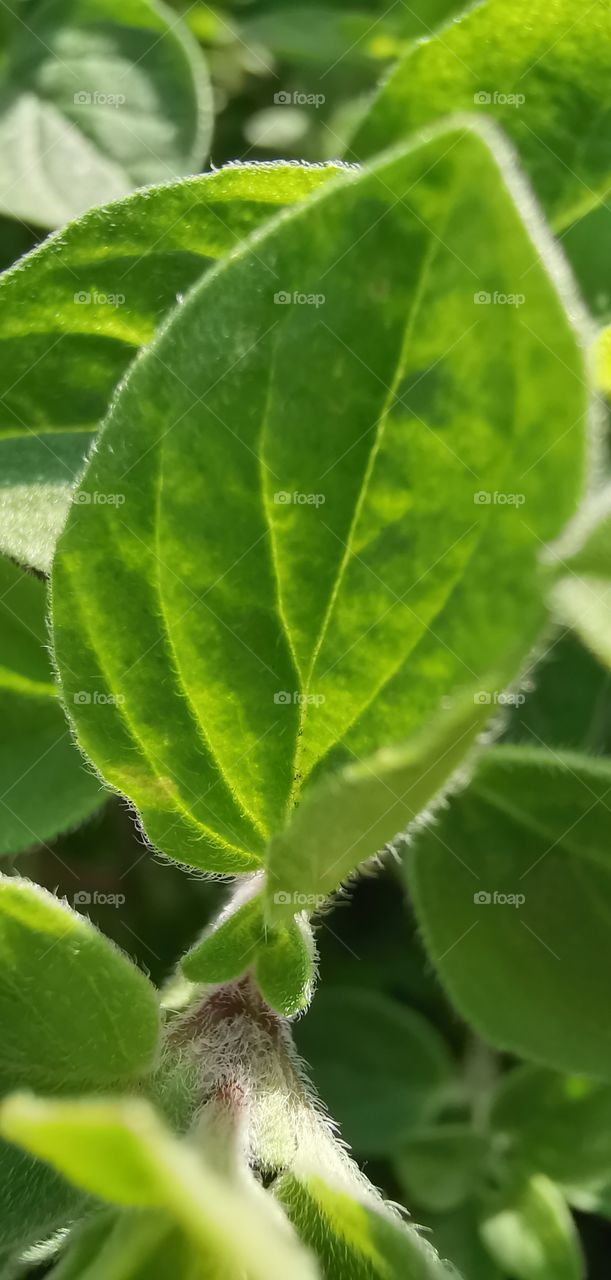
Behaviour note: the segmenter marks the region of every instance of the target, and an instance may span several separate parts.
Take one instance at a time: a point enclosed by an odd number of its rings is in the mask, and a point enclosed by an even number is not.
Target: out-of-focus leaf
[[[378,1156],[401,1150],[406,1135],[434,1112],[452,1073],[451,1060],[442,1038],[422,1016],[375,992],[348,988],[322,987],[306,1017],[295,1028],[297,1046],[311,1069],[315,1085],[331,1114],[340,1124],[343,1136],[360,1155]]]
[[[104,792],[100,783],[86,767],[74,744],[57,696],[48,653],[45,619],[46,602],[44,584],[5,560],[0,559],[0,718],[2,722],[2,737],[0,741],[0,854],[14,853],[51,839],[61,831],[78,824],[90,816],[104,800]]]
[[[462,1204],[474,1194],[481,1179],[483,1166],[488,1149],[487,1138],[467,1124],[448,1124],[417,1131],[406,1138],[394,1158],[394,1169],[408,1196],[408,1203],[421,1205],[435,1213],[449,1212]]]
[[[611,179],[611,149],[609,127],[611,116],[611,11],[606,0],[596,0],[576,15],[573,0],[484,0],[429,39],[414,45],[391,73],[349,146],[348,157],[362,159],[451,112],[466,111],[491,116],[510,137],[554,228],[566,227],[606,199]]]
[[[285,1280],[289,1275],[298,1280],[315,1280],[316,1270],[266,1193],[252,1180],[232,1181],[218,1174],[195,1148],[177,1141],[160,1123],[151,1107],[142,1100],[116,1101],[51,1101],[16,1093],[0,1107],[0,1130],[4,1136],[44,1159],[90,1193],[120,1205],[163,1210],[189,1237],[213,1276],[225,1266],[231,1280],[241,1274],[248,1280]]]
[[[480,1228],[485,1244],[504,1273],[518,1280],[582,1280],[585,1275],[584,1263],[576,1230],[562,1194],[547,1178],[539,1175],[534,1177],[512,1197],[501,1203],[483,1219]]]
[[[21,561],[48,572],[56,540],[67,515],[71,492],[115,388],[140,347],[150,342],[158,325],[193,282],[281,208],[299,201],[339,171],[336,166],[311,167],[277,164],[236,166],[197,178],[136,193],[119,202],[92,211],[46,242],[0,279],[0,550]]]
[[[102,201],[120,197],[135,187],[199,171],[211,140],[212,102],[205,62],[194,40],[165,5],[156,0],[45,0],[30,18],[14,24],[0,92],[0,144],[3,154],[0,211],[41,226],[56,227]]]
[[[51,1090],[90,1085],[102,1088],[143,1075],[153,1067],[159,1034],[159,1017],[156,993],[147,978],[89,922],[41,888],[23,879],[1,876],[0,881],[0,1015],[3,1030],[0,1042],[0,1071],[4,1089],[25,1084]]]
[[[609,849],[609,816],[611,809],[611,761],[540,749],[505,747],[486,752],[469,785],[430,826],[418,833],[408,861],[407,875],[429,954],[457,1007],[482,1035],[497,1045],[564,1071],[611,1077],[611,1031],[606,1013],[608,1002],[607,974],[611,965],[611,859]]]

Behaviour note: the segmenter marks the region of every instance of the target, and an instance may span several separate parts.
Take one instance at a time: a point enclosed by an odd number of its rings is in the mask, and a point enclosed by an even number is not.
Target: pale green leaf
[[[492,118],[509,136],[553,226],[565,227],[604,201],[611,185],[611,148],[609,130],[611,115],[611,10],[606,0],[595,0],[578,12],[572,0],[487,0],[471,5],[467,13],[411,48],[386,80],[346,153],[350,159],[362,159],[453,111],[465,111]]]
[[[238,247],[248,235],[282,207],[299,201],[338,171],[337,166],[311,167],[281,164],[236,166],[197,178],[136,193],[121,201],[93,211],[55,235],[0,278],[0,550],[45,571],[49,570],[55,542],[66,518],[72,489],[116,385],[140,347],[149,343],[159,322],[209,266]]]
[[[306,1017],[295,1028],[297,1046],[307,1062],[317,1089],[334,1119],[339,1121],[343,1136],[360,1155],[381,1156],[401,1149],[406,1135],[434,1113],[451,1077],[451,1061],[444,1042],[435,1030],[422,1016],[380,993],[347,987],[328,988],[322,987]]]
[[[491,672],[503,690],[546,620],[537,567],[540,549],[574,510],[586,471],[586,390],[579,338],[567,319],[563,300],[574,305],[557,273],[553,254],[496,137],[460,126],[394,152],[363,172],[350,171],[260,233],[201,282],[135,364],[115,401],[62,538],[53,569],[54,635],[64,694],[82,746],[108,780],[135,802],[150,842],[182,862],[221,872],[253,870],[262,863],[267,840],[281,829],[304,788],[329,769],[364,759],[386,742],[410,739],[457,690],[486,703]],[[512,288],[525,272],[529,282],[525,306],[477,305],[474,289]],[[358,856],[377,852],[380,826]],[[91,701],[74,702],[79,689],[90,691]]]
[[[431,958],[458,1009],[484,1036],[498,1046],[559,1069],[609,1078],[611,1074],[611,1032],[608,1019],[608,974],[611,963],[611,854],[609,846],[609,817],[611,810],[611,761],[535,748],[506,747],[486,752],[470,784],[431,825],[417,835],[407,866],[408,881]]]
[[[230,1277],[243,1274],[249,1280],[286,1280],[288,1274],[298,1280],[314,1280],[316,1273],[312,1263],[265,1192],[251,1178],[232,1181],[218,1174],[195,1147],[177,1140],[164,1128],[149,1105],[142,1100],[61,1102],[38,1099],[28,1094],[15,1094],[0,1108],[0,1132],[50,1164],[88,1191],[115,1204],[166,1211],[191,1239],[204,1260],[227,1266]]]
[[[611,490],[607,487],[585,511],[582,523],[574,531],[574,546],[559,552],[553,566],[556,579],[552,588],[550,598],[553,607],[563,622],[572,627],[597,658],[607,666],[611,666]]]
[[[0,880],[0,1016],[3,1030],[0,1045],[0,1076],[5,1090],[21,1083],[53,1090],[90,1084],[102,1087],[143,1074],[154,1066],[159,1032],[159,1018],[156,993],[146,977],[92,925],[46,891],[22,879],[2,876]]]
[[[380,1201],[377,1208],[327,1184],[318,1175],[301,1178],[286,1173],[275,1184],[274,1193],[283,1205],[302,1239],[316,1253],[325,1280],[451,1280],[451,1273],[439,1259],[430,1243],[418,1234],[415,1229],[402,1223],[400,1217],[392,1215]]]
[[[2,738],[0,742],[0,854],[14,853],[49,840],[65,829],[76,826],[90,816],[104,800],[105,794],[100,783],[87,768],[73,742],[56,694],[47,646],[45,589],[43,583],[4,560],[0,560],[0,718],[2,722]]]
[[[485,1244],[498,1264],[506,1274],[518,1280],[583,1280],[585,1269],[576,1230],[561,1192],[545,1177],[539,1175],[531,1178],[526,1185],[484,1217],[480,1228]]]
[[[205,63],[194,40],[165,5],[155,0],[48,0],[37,7],[34,28],[22,20],[13,24],[0,91],[0,141],[3,158],[0,210],[13,216],[46,227],[58,226],[99,202],[127,194],[134,187],[199,171],[207,153],[212,124],[212,101]]]

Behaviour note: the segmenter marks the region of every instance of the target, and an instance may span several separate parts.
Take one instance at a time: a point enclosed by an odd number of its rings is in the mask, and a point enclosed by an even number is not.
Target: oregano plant
[[[605,440],[608,337],[596,247],[609,234],[611,9],[601,0],[577,14],[564,0],[418,4],[405,23],[389,15],[346,15],[262,4],[245,17],[138,2],[31,0],[7,11],[0,145],[7,159],[0,209],[27,227],[58,227],[0,277],[0,701],[6,733],[0,750],[0,1276],[84,1280],[451,1280],[583,1280],[590,1275],[575,1213],[611,1217],[611,1038],[608,1020],[611,771],[609,702],[611,545]],[[242,132],[264,153],[264,121],[305,142],[303,154],[283,159],[225,151],[251,76],[273,87],[273,105],[248,115]],[[360,91],[367,66],[398,57],[370,100],[353,102],[336,67],[345,57]],[[221,165],[199,174],[212,137],[209,80],[200,44],[206,47],[217,99]],[[328,139],[318,150],[303,109],[320,110]],[[143,901],[126,906],[137,867]]]

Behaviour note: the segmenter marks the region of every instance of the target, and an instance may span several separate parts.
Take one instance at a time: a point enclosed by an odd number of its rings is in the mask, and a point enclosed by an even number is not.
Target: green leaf
[[[566,1188],[586,1188],[611,1179],[611,1088],[604,1083],[573,1076],[566,1077],[537,1067],[521,1066],[504,1077],[497,1092],[491,1114],[491,1123],[508,1145],[508,1156],[513,1167],[524,1173],[534,1169]]]
[[[529,678],[534,687],[526,691],[510,710],[510,719],[504,736],[514,742],[519,741],[533,746],[542,745],[577,751],[592,755],[611,754],[611,675],[581,643],[572,631],[562,631],[546,648]]]
[[[248,871],[261,865],[267,840],[281,829],[303,787],[328,769],[361,760],[390,740],[410,739],[457,690],[487,689],[491,671],[504,688],[545,621],[537,565],[540,544],[555,535],[574,508],[584,475],[586,396],[580,347],[563,309],[564,289],[530,209],[528,234],[514,200],[523,201],[497,138],[461,127],[396,152],[363,172],[351,171],[264,230],[201,282],[137,362],[115,401],[58,548],[53,579],[54,638],[64,692],[81,744],[105,776],[138,806],[149,841],[181,862],[220,872]],[[520,321],[515,306],[474,305],[474,286],[509,287],[528,272],[528,297]],[[75,689],[90,691],[91,702],[74,704]],[[518,480],[529,519],[518,515]],[[96,495],[126,497],[121,509]]]
[[[99,1214],[69,1238],[60,1262],[50,1273],[52,1280],[129,1280],[167,1280],[168,1275],[175,1275],[182,1280],[214,1280],[212,1270],[205,1272],[189,1240],[162,1211],[141,1211]]]
[[[575,1227],[561,1192],[544,1176],[535,1176],[514,1197],[509,1198],[483,1219],[480,1229],[485,1243],[503,1272],[519,1280],[581,1280],[585,1275],[584,1264]]]
[[[607,488],[591,503],[573,535],[578,549],[559,550],[553,564],[558,577],[551,591],[551,604],[564,622],[573,627],[584,643],[607,667],[611,666],[611,489]]]
[[[14,23],[0,93],[0,141],[4,158],[0,211],[46,228],[58,226],[99,202],[124,195],[135,187],[199,171],[207,153],[212,125],[212,101],[205,63],[194,40],[170,10],[156,0],[48,0],[37,7],[34,30],[22,21]]]
[[[11,1143],[0,1141],[0,1247],[16,1253],[44,1238],[76,1217],[88,1206],[83,1192],[70,1184],[52,1169],[18,1149]],[[6,1091],[0,1081],[1,1093]]]
[[[408,867],[408,880],[429,953],[457,1008],[485,1037],[498,1046],[565,1071],[611,1077],[611,1034],[606,1013],[608,1002],[607,974],[611,963],[611,864],[608,841],[611,794],[611,762],[561,752],[507,746],[484,754],[471,783],[429,827],[417,834]]]
[[[268,925],[264,919],[264,900],[260,893],[245,902],[236,897],[183,959],[180,965],[187,978],[194,982],[215,984],[228,981],[240,976],[250,968],[254,968],[259,988],[272,1008],[285,1016],[291,1016],[307,1006],[311,998],[314,976],[314,944],[310,928],[303,917],[280,925]]]
[[[484,1163],[488,1150],[488,1142],[485,1136],[466,1124],[447,1124],[416,1131],[403,1142],[393,1161],[396,1175],[408,1194],[408,1203],[420,1205],[431,1211],[441,1213],[450,1211],[461,1205],[475,1193],[482,1178]]]
[[[440,713],[426,730],[400,746],[382,749],[369,758],[338,771],[306,793],[303,803],[295,810],[284,831],[271,841],[267,858],[269,913],[274,918],[291,914],[300,904],[311,910],[321,907],[327,896],[366,859],[407,830],[439,792],[464,759],[489,715],[487,696],[480,702],[473,695],[455,708]]]
[[[348,157],[361,159],[454,111],[467,111],[491,117],[508,134],[554,228],[565,227],[605,200],[611,180],[611,146],[607,143],[611,103],[611,11],[605,0],[596,0],[578,15],[571,0],[486,0],[430,38],[411,47],[383,85],[350,146]]]
[[[162,1126],[151,1107],[142,1100],[55,1102],[17,1093],[0,1108],[0,1129],[5,1136],[50,1163],[90,1193],[120,1205],[154,1208],[167,1212],[195,1244],[201,1257],[215,1267],[225,1266],[230,1277],[235,1272],[252,1280],[285,1280],[288,1274],[299,1280],[314,1280],[316,1274],[307,1254],[274,1211],[272,1202],[254,1180],[232,1181],[219,1175],[193,1146],[179,1142]]]
[[[379,993],[351,988],[323,988],[319,992],[307,1017],[295,1027],[297,1047],[308,1063],[316,1087],[333,1117],[339,1122],[343,1136],[361,1155],[379,1156],[401,1150],[407,1133],[433,1114],[451,1077],[451,1061],[443,1040],[422,1016]]]
[[[14,853],[50,840],[60,832],[85,821],[106,798],[99,782],[86,767],[73,743],[57,696],[48,654],[45,618],[46,603],[44,584],[4,560],[0,560],[0,714],[3,730],[0,746],[0,854]]]
[[[49,570],[55,542],[67,515],[71,493],[114,390],[139,348],[149,343],[158,324],[183,294],[212,264],[239,246],[246,236],[284,206],[300,201],[338,171],[337,166],[311,167],[279,164],[236,166],[198,178],[141,192],[84,216],[38,248],[0,279],[0,550],[44,571]]]
[[[88,1084],[106,1087],[118,1081],[132,1079],[152,1069],[160,1030],[156,993],[146,977],[92,925],[46,891],[20,878],[0,877],[0,1015],[3,1031],[0,1047],[0,1074],[5,1090],[20,1083],[48,1089],[66,1089]]]
[[[440,1261],[433,1249],[414,1229],[405,1225],[380,1202],[378,1209],[330,1186],[317,1176],[301,1178],[286,1173],[275,1184],[274,1193],[284,1207],[302,1239],[317,1254],[325,1280],[450,1280],[450,1273]]]

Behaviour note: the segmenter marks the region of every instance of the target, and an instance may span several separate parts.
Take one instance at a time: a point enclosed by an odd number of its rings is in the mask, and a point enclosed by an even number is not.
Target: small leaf
[[[362,159],[451,113],[464,111],[490,117],[508,134],[554,228],[567,227],[605,199],[611,178],[611,147],[600,138],[606,136],[604,121],[611,110],[611,12],[605,0],[596,0],[576,18],[573,0],[511,0],[485,0],[436,33],[412,46],[383,85],[348,150],[349,159]]]
[[[533,748],[505,747],[484,754],[470,784],[429,827],[417,833],[406,873],[430,956],[459,1011],[493,1044],[564,1071],[611,1078],[611,1032],[606,1014],[608,1003],[607,975],[611,964],[611,864],[608,845],[611,763],[569,753]]]
[[[337,166],[276,165],[238,165],[198,178],[140,192],[103,208],[94,210],[49,239],[0,278],[0,549],[18,560],[48,572],[55,543],[67,516],[71,493],[114,390],[140,346],[149,343],[158,324],[188,289],[212,264],[240,245],[244,238],[285,205],[294,204],[338,172]]]
[[[449,1212],[461,1205],[474,1194],[483,1175],[484,1162],[488,1151],[488,1143],[485,1136],[465,1124],[447,1124],[418,1130],[407,1138],[395,1156],[393,1162],[396,1175],[408,1193],[408,1203],[422,1206],[435,1213]]]
[[[58,547],[53,580],[54,639],[65,697],[81,743],[102,773],[138,807],[148,840],[176,860],[223,874],[261,868],[268,840],[282,830],[297,801],[328,772],[366,759],[388,741],[409,741],[426,728],[444,700],[461,692],[485,702],[491,671],[503,690],[545,623],[538,561],[541,545],[556,535],[575,508],[584,476],[586,395],[581,348],[561,301],[575,302],[556,273],[553,251],[533,222],[497,137],[460,127],[403,148],[362,171],[350,171],[274,222],[199,284],[138,361],[117,396]],[[530,286],[521,319],[512,305],[477,307],[473,283],[511,287],[526,271]],[[386,831],[381,826],[358,856],[373,855]],[[532,370],[526,397],[515,367]],[[123,504],[96,501],[95,494],[124,496]],[[92,700],[74,704],[75,689],[88,690]]]
[[[177,1141],[160,1123],[151,1107],[142,1100],[57,1102],[41,1100],[26,1094],[16,1094],[0,1108],[0,1129],[6,1137],[49,1162],[90,1193],[120,1205],[166,1210],[191,1239],[203,1258],[216,1267],[221,1264],[253,1280],[286,1280],[288,1274],[298,1280],[315,1280],[315,1272],[306,1252],[300,1248],[281,1216],[274,1214],[272,1202],[254,1180],[232,1181],[219,1175],[192,1146]]]
[[[376,1208],[326,1184],[320,1177],[312,1176],[302,1179],[286,1173],[275,1184],[274,1193],[284,1207],[302,1239],[318,1256],[325,1280],[450,1280],[451,1273],[440,1261],[431,1245],[420,1236],[414,1228],[406,1226],[381,1203]]]
[[[514,1197],[503,1202],[483,1219],[480,1229],[486,1246],[503,1271],[517,1280],[581,1280],[585,1276],[584,1261],[581,1254],[577,1233],[562,1194],[546,1177],[536,1175]]]
[[[48,652],[45,619],[46,602],[44,584],[7,561],[0,559],[0,714],[3,730],[0,746],[0,854],[14,853],[50,840],[60,832],[81,823],[93,813],[106,798],[102,786],[86,767],[74,744],[57,698]]]
[[[103,200],[124,195],[134,187],[199,171],[206,156],[211,133],[212,103],[205,62],[194,40],[170,10],[156,0],[74,0],[48,0],[37,7],[35,32],[21,21],[13,26],[3,74],[0,137],[4,161],[0,210],[22,220],[46,227],[56,227]]]
[[[2,876],[0,880],[0,1017],[3,1030],[0,1046],[0,1070],[6,1088],[27,1084],[49,1089],[66,1089],[85,1084],[107,1087],[121,1080],[132,1079],[152,1069],[160,1030],[156,993],[144,975],[92,925],[46,891],[24,880]]]
[[[346,987],[320,990],[308,1014],[295,1028],[297,1047],[308,1063],[317,1089],[334,1118],[340,1123],[343,1136],[361,1155],[379,1156],[400,1150],[407,1133],[420,1125],[437,1107],[442,1089],[451,1079],[451,1061],[443,1040],[421,1015],[378,993]]]
[[[182,960],[181,967],[187,978],[198,983],[221,983],[239,977],[250,968],[254,969],[259,988],[271,1007],[285,1016],[290,1016],[306,1007],[311,997],[314,975],[314,943],[308,923],[300,918],[283,925],[266,925],[264,918],[264,900],[260,893],[245,902],[234,901]]]

